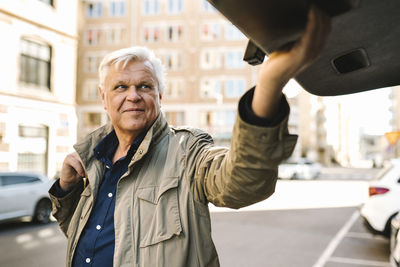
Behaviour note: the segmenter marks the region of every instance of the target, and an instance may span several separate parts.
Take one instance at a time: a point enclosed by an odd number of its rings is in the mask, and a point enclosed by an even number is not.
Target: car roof
[[[323,4],[321,8],[332,15],[332,30],[327,43],[320,57],[311,65],[295,78],[304,89],[313,94],[323,96],[342,95],[393,86],[400,84],[400,53],[397,48],[400,40],[400,1],[396,0],[377,1],[373,0],[337,0],[333,1],[312,1]],[[305,27],[307,15],[311,0],[254,0],[250,1],[236,0],[207,0],[212,4],[236,26],[261,50],[267,54],[281,47],[288,45],[300,37]]]

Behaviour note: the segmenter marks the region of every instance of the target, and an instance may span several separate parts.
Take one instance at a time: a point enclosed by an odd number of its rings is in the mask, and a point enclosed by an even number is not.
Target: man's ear
[[[162,94],[160,93],[159,93],[157,101],[159,106],[160,108],[161,106]]]
[[[104,94],[104,90],[100,87],[102,86],[98,86],[98,90],[101,97],[102,102],[103,104],[104,110],[107,110],[105,98]]]

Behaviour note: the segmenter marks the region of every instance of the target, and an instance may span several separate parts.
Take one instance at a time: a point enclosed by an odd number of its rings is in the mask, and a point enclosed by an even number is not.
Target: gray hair
[[[165,86],[165,70],[163,65],[160,59],[155,56],[154,52],[150,50],[145,47],[137,46],[117,50],[106,55],[101,62],[99,66],[99,78],[100,82],[99,87],[103,90],[104,86],[105,78],[107,74],[109,67],[115,64],[118,68],[122,62],[122,67],[125,68],[127,64],[133,61],[138,61],[142,62],[147,61],[152,65],[158,84],[159,88],[159,93],[162,94],[164,90]]]

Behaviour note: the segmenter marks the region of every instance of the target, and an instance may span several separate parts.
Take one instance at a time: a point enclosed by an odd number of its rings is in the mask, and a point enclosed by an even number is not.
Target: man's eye
[[[146,84],[141,84],[139,87],[139,88],[144,89],[151,89],[151,86]]]
[[[117,85],[117,87],[116,85],[114,89],[125,89],[128,87],[125,85]]]

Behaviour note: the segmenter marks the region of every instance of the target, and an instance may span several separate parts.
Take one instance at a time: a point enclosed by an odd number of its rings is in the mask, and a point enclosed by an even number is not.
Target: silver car
[[[50,221],[51,207],[51,203],[49,198],[48,191],[53,181],[52,181],[45,175],[33,173],[13,172],[0,172],[0,221],[15,219],[28,216],[35,222],[42,223],[47,223]]]
[[[301,158],[297,159],[290,159],[282,163],[278,168],[278,177],[281,179],[306,179],[304,180],[316,179],[320,174],[322,168],[320,163],[312,161],[306,158]]]

